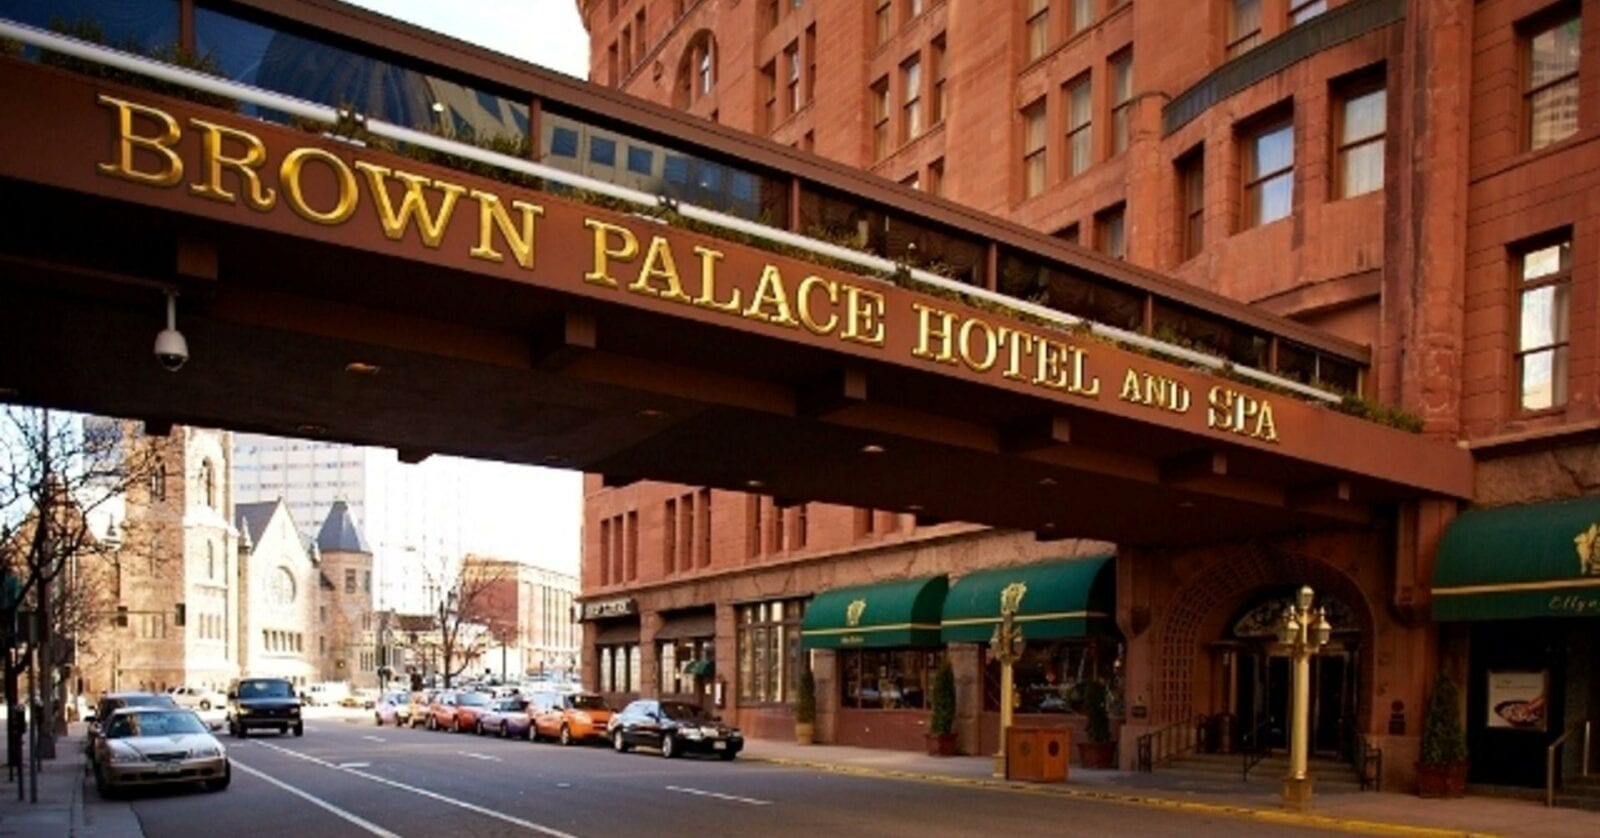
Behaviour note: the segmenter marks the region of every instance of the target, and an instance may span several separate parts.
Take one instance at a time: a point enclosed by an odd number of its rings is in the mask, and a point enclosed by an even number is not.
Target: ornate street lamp
[[[1293,662],[1293,676],[1289,772],[1284,779],[1283,800],[1287,808],[1304,808],[1309,804],[1313,782],[1306,772],[1309,737],[1310,657],[1329,642],[1332,630],[1323,607],[1313,609],[1314,591],[1310,586],[1304,585],[1298,590],[1295,603],[1286,607],[1277,631],[1278,638],[1290,651]]]
[[[1001,685],[999,747],[994,757],[994,777],[1001,778],[1007,777],[1007,733],[1012,724],[1014,699],[1013,666],[1021,657],[1025,649],[1025,641],[1022,631],[1014,622],[1016,607],[1003,598],[1002,618],[990,642],[990,653],[1001,665],[1000,681]],[[1021,601],[1018,594],[1015,599]]]

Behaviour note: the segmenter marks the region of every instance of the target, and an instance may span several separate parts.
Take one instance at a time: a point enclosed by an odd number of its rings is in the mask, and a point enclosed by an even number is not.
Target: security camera
[[[189,355],[186,339],[175,327],[175,292],[167,292],[167,328],[158,333],[154,345],[154,352],[161,365],[168,371],[175,372],[182,368],[187,362]]]

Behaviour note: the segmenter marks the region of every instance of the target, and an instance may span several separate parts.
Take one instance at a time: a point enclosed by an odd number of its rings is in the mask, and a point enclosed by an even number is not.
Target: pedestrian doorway
[[[1292,696],[1292,657],[1276,637],[1276,626],[1291,595],[1286,593],[1259,600],[1233,622],[1230,641],[1219,644],[1228,692],[1226,710],[1238,720],[1237,732],[1242,746],[1287,749]],[[1340,758],[1348,757],[1352,752],[1359,701],[1359,633],[1346,606],[1332,598],[1323,598],[1318,603],[1328,608],[1328,621],[1335,627],[1332,641],[1310,660],[1310,744],[1313,755]]]

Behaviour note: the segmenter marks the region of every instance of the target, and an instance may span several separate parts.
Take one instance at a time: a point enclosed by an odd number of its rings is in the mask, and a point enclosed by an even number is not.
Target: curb
[[[1032,785],[1002,780],[958,777],[949,775],[871,768],[778,757],[745,755],[747,761],[850,775],[1059,797],[1125,805],[1199,813],[1265,823],[1327,828],[1355,833],[1423,838],[1493,838],[1494,834],[1481,832],[1331,816],[1241,805],[1176,799],[1154,795],[1092,790],[1055,785]]]

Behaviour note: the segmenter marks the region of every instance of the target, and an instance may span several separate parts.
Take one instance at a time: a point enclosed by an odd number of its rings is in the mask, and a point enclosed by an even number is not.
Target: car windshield
[[[116,738],[207,733],[207,729],[192,712],[175,712],[154,712],[124,713],[113,718],[105,733],[108,738]]]
[[[597,695],[577,695],[569,697],[569,706],[574,709],[583,710],[607,710],[609,709],[603,698]]]
[[[462,693],[458,699],[458,704],[466,706],[485,706],[489,703],[486,696],[480,693]]]
[[[292,686],[286,681],[272,680],[262,680],[258,681],[241,681],[238,691],[239,698],[243,699],[266,698],[294,698]]]
[[[670,719],[681,721],[711,721],[710,717],[703,708],[699,706],[676,702],[663,702],[660,706],[663,715]]]

